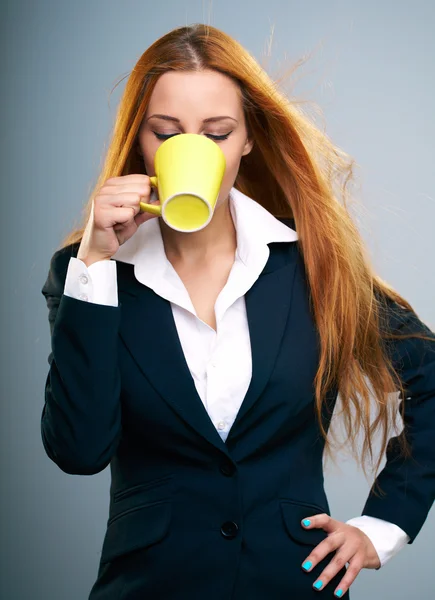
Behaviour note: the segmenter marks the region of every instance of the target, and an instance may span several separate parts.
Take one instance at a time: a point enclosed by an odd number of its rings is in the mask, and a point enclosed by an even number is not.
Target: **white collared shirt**
[[[135,277],[142,283],[170,302],[181,345],[199,396],[220,436],[225,441],[249,386],[252,373],[250,338],[244,296],[259,277],[269,258],[269,242],[295,242],[298,238],[296,231],[283,224],[258,203],[233,187],[230,193],[229,205],[237,236],[237,248],[234,262],[227,281],[215,302],[216,331],[197,316],[185,286],[166,256],[158,219],[154,218],[141,224],[135,234],[120,247],[110,260],[97,261],[88,267],[79,259],[70,257],[64,291],[65,295],[81,300],[118,307],[116,260],[133,264]],[[409,542],[409,538],[403,530],[393,523],[365,515],[351,519],[345,522],[363,530],[370,538],[378,553],[382,566]]]

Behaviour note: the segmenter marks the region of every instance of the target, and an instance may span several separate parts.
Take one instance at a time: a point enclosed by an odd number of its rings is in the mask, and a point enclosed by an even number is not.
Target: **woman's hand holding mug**
[[[140,211],[140,201],[149,203],[151,192],[150,177],[143,174],[131,174],[107,179],[94,199],[89,220],[85,228],[78,252],[77,258],[83,261],[87,266],[100,260],[109,259],[113,256],[122,244],[132,237],[142,223],[158,215]]]

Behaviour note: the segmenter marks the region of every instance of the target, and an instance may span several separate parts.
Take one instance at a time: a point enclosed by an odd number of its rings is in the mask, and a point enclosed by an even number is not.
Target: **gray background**
[[[434,255],[434,163],[435,121],[433,116],[435,4],[427,0],[366,2],[313,0],[306,2],[285,0],[204,2],[200,0],[118,1],[12,0],[1,5],[2,94],[1,181],[3,293],[1,382],[2,410],[1,421],[2,529],[1,597],[10,600],[85,600],[95,578],[108,511],[109,469],[93,477],[65,475],[45,456],[39,432],[50,345],[47,307],[41,292],[51,257],[63,237],[77,221],[96,177],[109,137],[124,81],[113,93],[109,104],[110,91],[121,76],[127,75],[143,51],[156,39],[178,25],[207,21],[237,38],[264,65],[272,41],[267,69],[272,75],[307,53],[313,53],[295,90],[301,98],[317,101],[323,109],[328,134],[359,162],[359,195],[366,209],[360,225],[378,271],[404,295],[433,329],[435,324]],[[353,599],[401,600],[415,593],[425,600],[433,597],[434,537],[435,514],[433,510],[414,544],[405,548],[380,571],[363,570],[352,587]],[[330,467],[326,473],[326,486],[333,516],[342,521],[360,513],[370,485],[350,459],[341,458],[341,469]]]

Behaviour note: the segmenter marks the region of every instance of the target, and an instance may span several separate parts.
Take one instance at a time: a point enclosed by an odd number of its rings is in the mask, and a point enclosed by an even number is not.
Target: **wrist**
[[[89,255],[85,256],[76,255],[78,256],[76,257],[80,260],[88,267],[94,263],[104,260],[109,260],[112,258],[108,256]]]

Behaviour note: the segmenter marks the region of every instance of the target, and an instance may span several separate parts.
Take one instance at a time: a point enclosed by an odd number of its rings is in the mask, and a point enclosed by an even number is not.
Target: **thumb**
[[[139,213],[134,217],[135,224],[139,227],[142,223],[143,223],[151,218],[155,217],[158,215],[154,215],[144,211]]]

